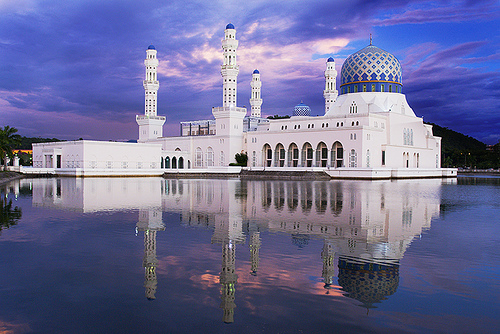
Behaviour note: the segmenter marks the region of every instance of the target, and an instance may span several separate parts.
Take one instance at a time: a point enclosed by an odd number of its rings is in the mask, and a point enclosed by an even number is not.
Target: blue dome
[[[253,74],[259,74],[260,73],[256,68],[253,72]]]
[[[334,62],[334,59],[331,57],[329,57],[327,61],[328,62]]]
[[[234,25],[232,23],[228,23],[230,24],[227,24],[226,29],[235,29]]]
[[[149,45],[148,50],[155,50],[155,49],[154,45]]]
[[[371,44],[349,56],[344,62],[341,71],[341,94],[360,92],[392,92],[401,93],[402,83],[402,69],[399,60],[393,55]]]
[[[293,116],[310,116],[311,114],[311,108],[302,102],[300,103],[294,107]]]

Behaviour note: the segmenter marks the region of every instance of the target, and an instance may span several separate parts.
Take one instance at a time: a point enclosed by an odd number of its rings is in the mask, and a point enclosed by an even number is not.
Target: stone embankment
[[[458,174],[461,175],[493,175],[500,176],[500,169],[463,169],[459,168],[458,170]]]
[[[24,176],[25,175],[15,172],[5,171],[1,171],[3,172],[0,172],[0,185],[6,183],[7,183],[13,180],[23,178]]]

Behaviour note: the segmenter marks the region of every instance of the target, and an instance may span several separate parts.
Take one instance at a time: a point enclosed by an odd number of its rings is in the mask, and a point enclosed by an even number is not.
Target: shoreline
[[[2,185],[14,180],[19,179],[26,177],[25,175],[20,173],[8,171],[4,171],[0,172],[0,185]]]

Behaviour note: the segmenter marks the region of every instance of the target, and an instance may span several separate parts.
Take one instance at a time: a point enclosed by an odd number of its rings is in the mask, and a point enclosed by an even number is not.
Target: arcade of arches
[[[329,148],[324,142],[317,143],[319,144],[314,148],[309,142],[304,143],[300,148],[296,143],[292,143],[285,149],[284,145],[280,143],[277,144],[274,149],[268,144],[265,144],[262,151],[262,159],[264,167],[344,167],[344,149],[341,143],[337,141]],[[252,167],[258,166],[257,165],[256,159],[252,159]],[[251,156],[256,156],[254,151]]]

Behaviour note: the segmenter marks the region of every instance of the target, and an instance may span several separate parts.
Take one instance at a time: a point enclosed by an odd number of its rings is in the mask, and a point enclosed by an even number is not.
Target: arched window
[[[225,158],[224,151],[222,151],[220,152],[219,165],[221,166],[225,166]]]
[[[195,151],[195,167],[201,168],[202,166],[203,168],[203,153],[201,148],[199,147],[197,147]]]
[[[177,169],[177,157],[173,157],[172,160],[172,169]]]
[[[210,147],[207,148],[206,159],[207,163],[207,167],[211,167],[214,166],[214,153],[212,148]]]
[[[170,169],[170,158],[168,155],[165,159],[165,167],[166,169]]]
[[[349,167],[357,167],[357,154],[355,150],[353,149],[351,149],[349,157]]]

